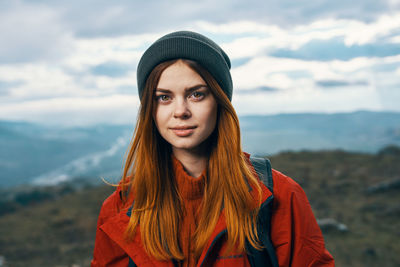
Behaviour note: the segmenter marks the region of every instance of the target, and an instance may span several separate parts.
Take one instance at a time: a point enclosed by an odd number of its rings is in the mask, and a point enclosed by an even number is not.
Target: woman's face
[[[154,117],[155,123],[160,134],[167,142],[171,144],[173,151],[181,150],[196,151],[200,146],[211,134],[215,128],[217,116],[217,103],[206,83],[201,76],[182,61],[179,60],[164,70],[161,75],[155,93],[155,107]]]

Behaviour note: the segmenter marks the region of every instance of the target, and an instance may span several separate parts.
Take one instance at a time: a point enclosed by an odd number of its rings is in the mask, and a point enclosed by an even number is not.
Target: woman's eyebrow
[[[189,92],[197,90],[204,87],[208,88],[208,86],[204,84],[198,84],[200,85],[196,85],[185,89],[186,92]]]
[[[171,93],[171,91],[167,89],[160,88],[156,88],[155,90],[156,92]]]
[[[200,84],[187,88],[185,88],[185,91],[188,92],[194,91],[204,87],[208,88],[208,86],[204,84]],[[171,93],[171,90],[162,88],[156,88],[155,91],[158,92],[167,93]]]

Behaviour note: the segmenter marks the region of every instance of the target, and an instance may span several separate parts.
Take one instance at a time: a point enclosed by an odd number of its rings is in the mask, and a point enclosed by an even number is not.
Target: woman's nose
[[[189,109],[188,104],[185,100],[178,100],[175,102],[174,117],[177,118],[189,118],[191,115],[191,113]]]

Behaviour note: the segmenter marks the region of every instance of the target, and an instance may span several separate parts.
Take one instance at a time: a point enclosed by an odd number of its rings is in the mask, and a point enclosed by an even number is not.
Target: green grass
[[[97,218],[101,203],[112,191],[112,187],[102,186],[95,188],[87,189],[64,196],[56,200],[21,208],[17,212],[5,215],[0,218],[0,254],[5,256],[8,266],[41,266],[71,266],[75,264],[82,266],[89,266],[94,242]]]
[[[339,151],[328,151],[324,152],[316,152],[284,153],[271,157],[273,167],[284,172],[299,182],[307,194],[317,218],[333,218],[349,227],[348,232],[332,231],[323,232],[327,248],[334,257],[337,266],[400,266],[400,245],[398,241],[400,237],[400,189],[390,189],[386,192],[371,194],[366,193],[367,188],[378,183],[400,178],[400,154],[394,155],[373,155],[350,153]]]

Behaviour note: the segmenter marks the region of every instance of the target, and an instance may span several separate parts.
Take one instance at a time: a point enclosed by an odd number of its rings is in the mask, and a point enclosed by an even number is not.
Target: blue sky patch
[[[332,61],[330,60],[350,60],[359,57],[383,57],[399,55],[400,53],[400,47],[398,44],[384,43],[380,43],[346,46],[342,37],[328,40],[313,40],[296,50],[284,49],[279,49],[270,53],[270,56],[286,58],[293,58],[305,60]]]
[[[231,64],[232,68],[240,67],[241,66],[245,64],[251,60],[252,59],[247,57],[245,58],[239,58],[231,60]]]
[[[336,87],[355,86],[367,86],[369,82],[365,81],[358,81],[352,82],[354,81],[338,80],[319,80],[321,81],[317,81],[316,84],[321,87],[328,88]]]
[[[95,66],[90,69],[90,72],[95,75],[101,76],[116,77],[121,77],[127,74],[127,72],[131,71],[133,68],[133,66],[131,66],[124,64],[116,62],[108,62]]]
[[[20,85],[24,83],[21,81],[10,81],[12,82],[6,81],[1,81],[0,79],[0,96],[4,96],[9,94],[9,93],[12,88]]]
[[[275,92],[279,90],[279,89],[273,87],[265,86],[261,86],[259,87],[254,88],[250,89],[238,90],[234,93],[243,94],[250,94],[264,92]]]

